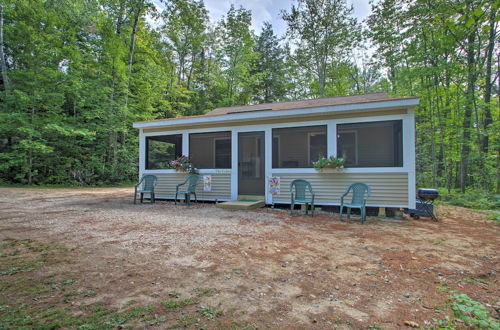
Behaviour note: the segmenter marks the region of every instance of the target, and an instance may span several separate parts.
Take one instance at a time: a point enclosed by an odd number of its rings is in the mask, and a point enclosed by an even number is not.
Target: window
[[[175,134],[177,135],[172,135],[152,136],[146,137],[146,169],[165,169],[170,168],[169,163],[171,161],[182,155],[182,134]]]
[[[384,121],[349,124],[339,124],[337,127],[337,156],[346,158],[346,167],[403,167],[402,136],[402,120],[395,120],[393,121]]]
[[[190,134],[189,152],[190,158],[195,167],[203,169],[227,169],[231,168],[231,132],[215,132],[211,133],[202,133]]]
[[[313,162],[317,161],[320,155],[327,156],[327,144],[326,125],[320,126],[313,126],[273,129],[273,168],[309,168],[313,167]]]

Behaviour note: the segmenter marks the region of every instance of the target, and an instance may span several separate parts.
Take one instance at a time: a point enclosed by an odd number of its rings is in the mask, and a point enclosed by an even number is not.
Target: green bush
[[[500,210],[500,195],[483,191],[477,190],[469,190],[462,194],[462,193],[454,191],[449,192],[444,188],[440,190],[441,199],[447,202],[452,205],[467,207],[468,208],[479,209]]]

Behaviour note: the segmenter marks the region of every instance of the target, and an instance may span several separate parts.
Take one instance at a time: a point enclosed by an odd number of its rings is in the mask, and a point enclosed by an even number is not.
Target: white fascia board
[[[237,120],[262,119],[281,118],[281,117],[303,115],[310,115],[330,113],[345,112],[383,109],[392,108],[405,108],[417,106],[419,103],[419,99],[404,99],[402,100],[395,100],[376,102],[329,106],[310,108],[305,108],[286,110],[271,110],[259,112],[250,111],[216,116],[209,116],[199,117],[162,120],[151,122],[138,122],[133,124],[133,128],[171,127],[181,125],[214,123]]]

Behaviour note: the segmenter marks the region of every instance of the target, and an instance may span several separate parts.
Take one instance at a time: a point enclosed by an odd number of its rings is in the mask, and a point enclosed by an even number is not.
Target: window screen
[[[313,162],[317,161],[321,155],[326,157],[327,151],[327,144],[326,125],[320,126],[313,126],[273,129],[273,168],[309,168],[313,167]]]
[[[346,159],[345,167],[403,167],[402,154],[402,120],[396,120],[394,121],[384,121],[349,124],[339,124],[337,127],[337,155]]]
[[[182,134],[177,134],[175,135],[170,135],[154,136],[146,137],[146,169],[166,169],[170,168],[169,163],[171,161],[182,155]]]
[[[190,134],[190,141],[189,146],[190,152],[190,158],[195,167],[203,169],[227,169],[231,168],[231,132],[215,132],[211,133],[202,133]]]

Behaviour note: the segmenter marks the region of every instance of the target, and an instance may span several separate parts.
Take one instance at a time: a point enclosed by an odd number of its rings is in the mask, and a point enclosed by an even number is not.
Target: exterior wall
[[[415,120],[412,107],[405,109],[397,109],[390,111],[373,111],[364,115],[358,113],[354,116],[338,115],[330,116],[316,120],[302,120],[286,118],[280,122],[271,121],[264,123],[241,124],[225,123],[212,127],[194,127],[144,128],[140,130],[139,139],[140,152],[139,157],[139,175],[148,174],[158,175],[159,180],[157,194],[158,198],[172,198],[175,194],[175,185],[183,181],[185,174],[177,173],[172,169],[156,170],[145,170],[144,166],[145,158],[145,136],[172,134],[183,134],[183,155],[189,155],[189,134],[224,131],[231,131],[232,168],[227,170],[201,169],[201,175],[207,174],[212,175],[212,192],[202,192],[203,184],[199,185],[199,199],[212,200],[234,200],[238,198],[238,133],[244,132],[261,131],[265,133],[265,177],[280,176],[282,193],[278,196],[271,196],[268,192],[265,197],[267,204],[279,201],[288,203],[290,196],[288,192],[290,181],[296,178],[302,178],[310,181],[317,194],[318,204],[335,205],[339,203],[340,196],[350,183],[358,181],[367,183],[373,188],[372,197],[368,200],[368,204],[374,206],[401,207],[415,208]],[[311,168],[290,168],[284,169],[272,168],[272,129],[290,127],[322,125],[327,125],[327,156],[337,156],[337,124],[393,120],[403,119],[403,167],[355,168],[346,168],[343,173],[319,173]],[[265,192],[268,190],[264,181]]]
[[[344,173],[325,170],[324,172],[308,173],[281,173],[276,169],[272,176],[279,176],[281,181],[280,194],[272,196],[273,203],[290,203],[290,195],[289,188],[292,181],[296,179],[305,179],[311,183],[315,196],[315,203],[319,205],[339,205],[341,196],[349,185],[354,182],[362,182],[368,184],[372,191],[372,196],[367,200],[367,205],[374,206],[401,207],[407,207],[408,203],[408,173]]]
[[[221,173],[205,174],[201,173],[200,176],[207,175],[212,175],[212,191],[208,192],[203,192],[203,183],[201,180],[196,190],[198,199],[201,200],[231,200],[231,175],[228,173]],[[168,199],[176,197],[175,196],[176,185],[183,182],[188,174],[183,173],[174,172],[170,173],[160,173],[154,174],[159,178],[155,189],[156,197],[161,199],[162,198]],[[183,195],[178,198],[182,199]]]

